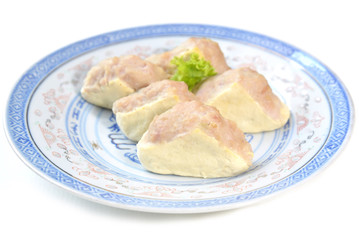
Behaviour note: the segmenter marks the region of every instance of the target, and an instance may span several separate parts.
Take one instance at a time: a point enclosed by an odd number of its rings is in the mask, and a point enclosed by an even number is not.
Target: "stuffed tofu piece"
[[[137,146],[138,157],[143,166],[150,171],[161,174],[171,174],[196,177],[211,178],[235,176],[247,170],[251,165],[253,154],[250,144],[245,139],[243,132],[237,127],[235,123],[222,117],[220,113],[213,107],[206,105],[199,101],[195,100],[180,103],[162,114],[154,118],[148,129],[139,142]]]
[[[196,93],[197,97],[206,104],[216,107],[224,117],[234,121],[243,132],[253,133],[273,130],[282,127],[288,120],[290,116],[290,112],[288,108],[272,91],[265,77],[257,72],[249,68],[241,68],[227,71],[220,75],[215,76],[209,79],[201,85]]]
[[[81,92],[82,97],[89,102],[98,106],[111,109],[115,101],[120,98],[128,95],[139,89],[147,86],[151,83],[157,81],[167,78],[168,76],[164,70],[150,62],[146,61],[135,55],[130,55],[128,56],[115,57],[104,60],[90,69],[85,79]]]
[[[176,57],[184,56],[186,58],[192,54],[198,54],[199,57],[209,62],[214,69],[217,74],[223,73],[225,71],[229,69],[224,56],[217,42],[211,40],[207,38],[192,37],[187,40],[175,48],[170,51],[159,54],[153,55],[145,59],[161,67],[168,73],[172,75],[176,72],[176,65],[170,62]]]
[[[113,105],[113,112],[116,116],[117,123],[123,133],[130,139],[134,141],[139,141],[151,122],[155,116],[164,112],[171,108],[178,103],[195,99],[196,98],[194,94],[188,91],[187,85],[183,82],[168,80],[163,80],[161,81],[155,82],[144,88],[132,94],[117,100]]]

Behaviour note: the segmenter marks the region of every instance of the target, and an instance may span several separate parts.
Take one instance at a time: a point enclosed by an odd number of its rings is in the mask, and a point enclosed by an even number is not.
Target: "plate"
[[[27,166],[46,179],[80,196],[99,203],[121,208],[142,211],[172,213],[189,213],[217,211],[239,207],[287,189],[315,174],[333,160],[348,139],[353,119],[353,106],[348,93],[343,84],[331,70],[310,55],[286,43],[258,34],[242,30],[218,26],[190,24],[170,24],[132,28],[103,34],[80,41],[54,52],[37,63],[22,76],[10,94],[6,111],[6,122],[7,134],[11,144]],[[86,72],[99,61],[112,56],[134,54],[144,57],[171,49],[191,36],[208,37],[218,42],[230,67],[235,68],[246,66],[254,68],[266,77],[273,90],[291,109],[291,117],[284,127],[275,131],[245,135],[254,150],[253,166],[246,172],[236,177],[207,179],[155,174],[147,171],[142,167],[137,157],[135,143],[126,138],[117,125],[112,112],[92,105],[83,100],[79,93]]]

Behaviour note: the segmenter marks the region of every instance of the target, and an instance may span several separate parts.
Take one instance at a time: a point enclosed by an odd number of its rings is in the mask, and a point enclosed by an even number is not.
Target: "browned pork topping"
[[[245,139],[243,132],[239,130],[235,123],[222,117],[218,111],[218,110],[213,107],[206,105],[199,101],[194,101],[189,101],[177,104],[171,109],[155,118],[150,125],[147,133],[144,137],[143,141],[155,143],[168,142],[176,138],[189,133],[193,130],[197,128],[201,130],[206,134],[216,139],[220,143],[242,156],[245,159],[251,159],[252,155],[247,155],[252,152],[250,144]]]
[[[186,101],[195,99],[195,95],[188,91],[187,85],[183,82],[168,80],[164,80],[155,82],[146,87],[139,90],[139,91],[132,94],[126,97],[124,97],[116,101],[113,106],[113,111],[116,115],[117,112],[129,112],[135,109],[148,103],[156,100],[166,96],[175,96],[179,98],[179,101]]]

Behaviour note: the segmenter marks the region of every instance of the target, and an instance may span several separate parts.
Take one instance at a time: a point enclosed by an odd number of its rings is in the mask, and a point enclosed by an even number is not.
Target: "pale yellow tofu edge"
[[[214,137],[210,137],[199,128],[194,128],[190,133],[180,136],[169,142],[155,144],[151,143],[147,143],[143,140],[145,137],[140,140],[137,146],[137,151],[139,159],[143,166],[149,171],[161,174],[173,174],[177,175],[207,178],[228,177],[237,175],[247,170],[251,164],[251,160],[245,160],[239,155],[217,141]],[[248,153],[253,156],[253,152]]]
[[[116,120],[118,125],[123,133],[130,139],[134,141],[139,141],[144,133],[148,128],[150,124],[156,115],[159,115],[164,112],[171,108],[179,102],[179,97],[174,95],[170,96],[165,96],[154,101],[144,105],[136,108],[132,111],[128,112],[120,112],[116,113]]]
[[[112,80],[106,85],[101,85],[96,88],[92,86],[88,87],[85,85],[82,87],[81,92],[82,97],[88,102],[101,107],[112,109],[113,103],[118,99],[128,95],[134,92],[135,90],[129,86],[126,82],[118,78]]]
[[[254,133],[266,131],[270,131],[282,127],[288,120],[290,116],[290,112],[287,106],[283,102],[280,111],[280,118],[277,120],[272,119],[269,115],[264,112],[262,107],[247,93],[239,83],[235,82],[229,87],[225,89],[214,97],[206,101],[206,104],[216,107],[219,111],[224,117],[233,121],[237,124],[238,128],[247,133]]]

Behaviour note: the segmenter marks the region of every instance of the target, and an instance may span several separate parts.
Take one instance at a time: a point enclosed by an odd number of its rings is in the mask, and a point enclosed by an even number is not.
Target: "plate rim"
[[[329,164],[333,162],[344,149],[352,135],[355,115],[353,102],[349,91],[339,77],[328,67],[316,58],[309,54],[291,45],[279,40],[257,33],[239,29],[222,26],[199,24],[163,24],[142,26],[123,29],[101,34],[72,43],[49,54],[34,64],[17,80],[12,89],[7,100],[6,107],[6,113],[3,118],[4,130],[9,143],[16,154],[29,168],[45,179],[83,198],[106,205],[131,210],[150,212],[173,213],[192,213],[209,212],[225,210],[247,205],[277,194],[283,190],[290,189],[295,186],[316,175],[325,169]],[[237,201],[202,207],[200,203],[208,200],[177,200],[170,201],[171,203],[182,202],[198,202],[199,204],[195,206],[167,206],[154,204],[144,205],[137,205],[130,201],[127,203],[111,201],[85,192],[63,183],[52,177],[35,166],[16,145],[15,140],[10,131],[9,115],[11,98],[19,85],[32,70],[39,65],[57,54],[74,47],[79,44],[84,44],[88,41],[104,38],[116,34],[123,34],[128,39],[114,40],[109,44],[100,42],[98,46],[88,49],[81,50],[81,53],[68,56],[60,62],[57,62],[53,67],[46,71],[45,76],[39,76],[34,86],[38,85],[40,81],[58,67],[77,56],[102,47],[127,41],[152,37],[175,36],[205,36],[207,34],[198,32],[194,34],[191,32],[182,31],[181,33],[173,31],[164,31],[163,29],[205,29],[215,31],[224,31],[250,35],[256,39],[269,41],[269,43],[277,43],[284,48],[279,50],[285,52],[287,47],[301,54],[299,57],[308,58],[320,67],[323,67],[326,72],[331,74],[334,81],[342,88],[342,92],[347,99],[348,109],[348,126],[343,138],[342,142],[330,157],[326,161],[307,176],[293,183],[260,196],[255,197],[248,200],[240,200],[240,194],[235,195]],[[169,202],[168,200],[155,200],[143,199],[140,197],[130,197],[111,192],[111,194],[118,195],[123,198],[134,198],[157,203],[162,202]],[[145,30],[156,29],[161,32],[152,32],[152,36],[144,36],[138,33]],[[105,195],[107,191],[79,180],[74,179],[84,185],[89,185]],[[207,36],[213,38],[219,38],[229,40],[237,40],[234,33],[232,38],[216,36]],[[70,178],[73,177],[59,169],[55,168],[59,171]],[[278,184],[288,178],[288,176],[275,183]],[[297,63],[306,69],[299,61],[301,59],[297,59]],[[263,48],[282,54],[273,49]],[[25,109],[29,102],[28,100],[25,104]],[[329,141],[326,141],[323,146],[327,145]],[[283,56],[294,60],[288,56]],[[28,91],[32,94],[33,90]],[[332,133],[330,132],[328,140]],[[227,197],[218,197],[221,198],[229,198]],[[264,47],[260,44],[259,47]],[[249,42],[254,45],[257,44]]]

